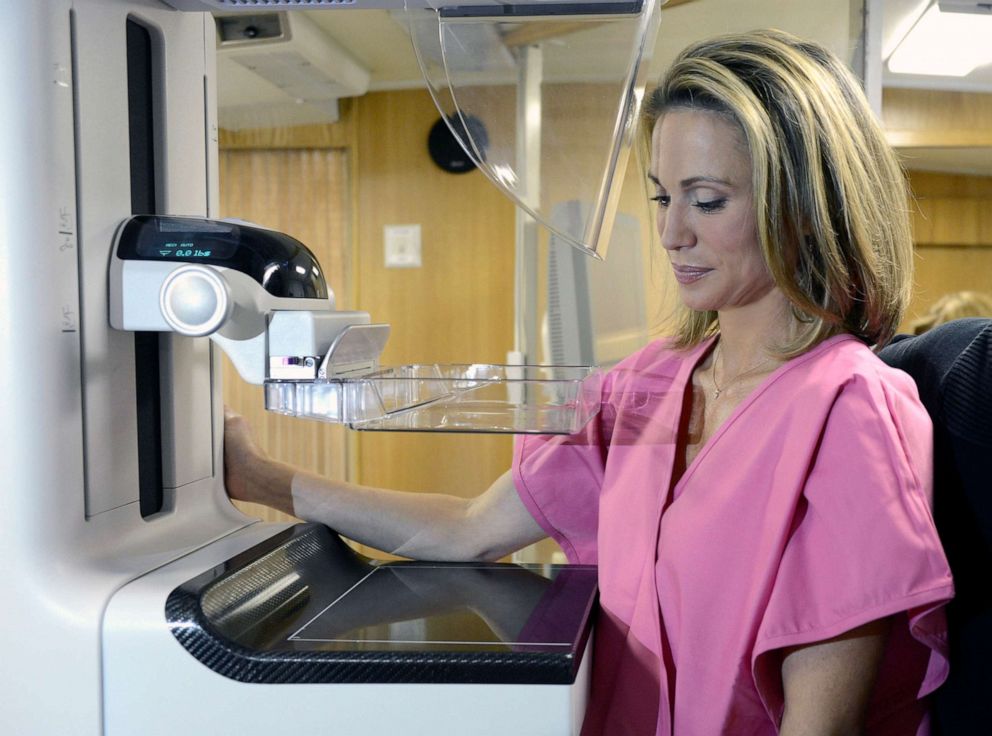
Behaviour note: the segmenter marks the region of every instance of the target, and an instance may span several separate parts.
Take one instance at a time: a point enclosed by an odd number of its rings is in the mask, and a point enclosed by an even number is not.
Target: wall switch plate
[[[416,268],[422,266],[421,251],[421,227],[419,223],[409,225],[388,225],[384,227],[384,244],[385,264],[386,268]]]

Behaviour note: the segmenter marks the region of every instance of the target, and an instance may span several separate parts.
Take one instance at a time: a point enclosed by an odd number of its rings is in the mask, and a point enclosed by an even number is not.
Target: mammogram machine
[[[451,366],[430,372],[393,370],[377,365],[389,329],[366,313],[337,311],[320,267],[304,244],[260,225],[217,219],[216,25],[208,10],[255,12],[338,5],[337,1],[259,0],[4,0],[0,33],[0,342],[0,541],[5,567],[0,695],[0,732],[19,736],[322,733],[566,734],[580,727],[590,658],[587,643],[596,587],[594,568],[380,563],[359,556],[322,526],[262,524],[237,512],[224,494],[219,350],[227,353],[245,380],[265,385],[266,405],[276,411],[367,428],[524,432],[571,432],[595,413],[595,371],[517,366]],[[585,179],[590,191],[576,193],[589,215],[561,237],[596,252],[608,233],[642,82],[639,64],[658,20],[654,3],[639,0],[423,3],[356,2],[351,5],[404,11],[429,88],[447,119],[456,121],[466,103],[486,127],[460,126],[460,143],[495,183],[537,217],[553,207],[524,175],[538,164],[494,97],[525,83],[520,54],[501,43],[519,24],[537,23],[546,30],[567,19],[630,26],[626,67],[611,81],[616,110],[596,158],[604,174]],[[495,83],[481,72],[509,74],[512,84]]]

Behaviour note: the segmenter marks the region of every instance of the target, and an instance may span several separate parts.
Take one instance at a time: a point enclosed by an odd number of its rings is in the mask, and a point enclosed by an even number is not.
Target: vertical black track
[[[157,214],[155,155],[154,87],[155,83],[153,39],[149,30],[130,18],[126,26],[131,206],[132,214]],[[158,332],[137,332],[135,336],[135,354],[139,484],[139,506],[142,517],[148,517],[163,509],[163,486],[159,339]]]

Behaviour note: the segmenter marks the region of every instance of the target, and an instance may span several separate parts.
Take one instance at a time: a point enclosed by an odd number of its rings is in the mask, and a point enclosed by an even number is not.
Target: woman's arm
[[[884,651],[890,624],[887,618],[863,625],[830,640],[785,649],[782,667],[785,708],[780,736],[856,736],[863,733],[865,716]]]
[[[306,520],[325,524],[341,534],[360,543],[397,555],[417,559],[469,561],[497,559],[546,536],[519,498],[509,471],[479,497],[471,499],[439,494],[411,493],[366,487],[327,479],[270,459],[254,443],[249,425],[241,416],[225,413],[225,486],[233,499],[263,504]]]

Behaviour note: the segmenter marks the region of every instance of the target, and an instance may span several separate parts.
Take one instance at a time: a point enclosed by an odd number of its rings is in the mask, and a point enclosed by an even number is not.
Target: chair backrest
[[[943,324],[919,336],[898,338],[878,354],[888,363],[909,373],[916,381],[922,401],[934,423],[934,519],[954,575],[956,594],[948,609],[950,677],[934,698],[935,732],[945,736],[992,732],[992,539],[992,319],[964,319]]]

